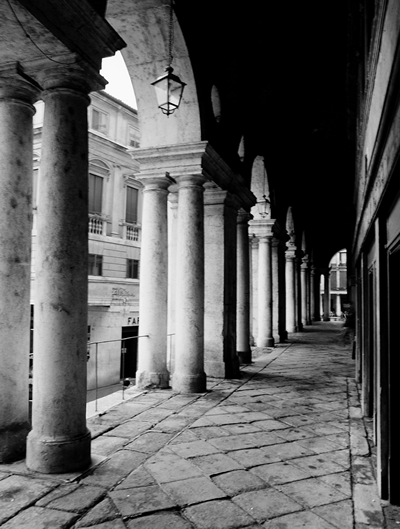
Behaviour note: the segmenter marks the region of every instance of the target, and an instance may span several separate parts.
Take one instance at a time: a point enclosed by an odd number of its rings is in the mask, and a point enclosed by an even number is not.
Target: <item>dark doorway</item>
[[[122,327],[121,356],[120,379],[130,378],[135,378],[136,374],[137,366],[137,346],[138,326],[131,326],[129,327]]]

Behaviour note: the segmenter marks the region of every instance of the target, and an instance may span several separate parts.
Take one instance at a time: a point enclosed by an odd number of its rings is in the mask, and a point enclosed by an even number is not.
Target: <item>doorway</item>
[[[121,342],[121,351],[120,374],[120,379],[132,378],[136,378],[137,362],[137,347],[138,326],[131,326],[129,327],[122,327]]]

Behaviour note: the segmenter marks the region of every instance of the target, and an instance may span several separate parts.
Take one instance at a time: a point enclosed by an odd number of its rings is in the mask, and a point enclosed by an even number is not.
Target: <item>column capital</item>
[[[297,247],[289,242],[286,247],[285,254],[286,259],[289,260],[295,260],[296,257]]]
[[[162,190],[167,191],[171,184],[170,180],[162,176],[146,176],[140,177],[140,174],[137,178],[138,182],[139,181],[143,184],[144,188],[143,192],[152,191],[158,191]]]
[[[105,89],[107,82],[98,72],[95,68],[81,59],[78,55],[72,53],[62,57],[65,63],[59,64],[48,59],[41,60],[30,63],[30,70],[33,66],[36,71],[35,77],[38,81],[45,92],[54,90],[67,89],[73,90],[88,95],[90,92]]]
[[[253,219],[253,215],[242,208],[240,208],[238,212],[237,221],[238,225],[248,225],[249,221]]]
[[[16,62],[11,64],[0,66],[0,99],[17,100],[22,101],[30,105],[31,105],[40,98],[40,88],[35,81],[25,75],[20,65]]]
[[[267,237],[272,238],[274,235],[273,229],[276,222],[276,219],[254,219],[249,222],[250,228],[251,233],[255,235],[255,236],[259,238],[263,238]]]
[[[237,196],[232,194],[228,191],[222,189],[213,182],[209,181],[204,184],[205,191],[204,198],[204,205],[212,205],[223,204],[228,207],[231,207],[237,211],[240,207],[240,202]]]

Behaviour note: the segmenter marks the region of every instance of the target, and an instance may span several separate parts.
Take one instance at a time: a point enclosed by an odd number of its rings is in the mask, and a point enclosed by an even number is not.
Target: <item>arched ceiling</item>
[[[276,202],[277,219],[284,225],[287,207],[292,205],[299,233],[305,231],[317,265],[326,266],[336,249],[349,246],[353,222],[352,196],[354,173],[354,145],[348,120],[348,0],[337,0],[333,2],[289,0],[285,2],[235,2],[224,0],[205,0],[197,3],[175,0],[174,7],[177,19],[174,69],[188,85],[185,90],[185,105],[180,117],[169,123],[179,141],[208,140],[234,171],[241,173],[249,184],[254,160],[258,156],[264,156],[271,191]],[[164,3],[160,0],[108,0],[106,17],[128,43],[125,55],[133,77],[139,62],[133,44],[137,38],[132,33],[142,32],[142,40],[154,36],[153,49],[165,56],[165,32],[151,26],[159,22],[157,12]],[[139,80],[143,93],[163,62],[150,54],[141,61],[148,73]],[[221,105],[220,121],[215,120],[211,99],[213,85],[218,89]],[[241,160],[238,151],[242,136],[246,147],[245,158]],[[143,7],[153,7],[153,19],[144,17]],[[161,119],[149,114],[143,119],[151,131],[150,120]],[[183,117],[189,106],[192,118]]]

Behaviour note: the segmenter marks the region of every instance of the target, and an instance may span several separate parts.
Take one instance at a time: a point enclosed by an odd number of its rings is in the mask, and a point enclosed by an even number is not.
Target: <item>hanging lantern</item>
[[[155,87],[158,106],[164,114],[168,116],[174,112],[179,106],[181,101],[184,88],[187,83],[182,82],[179,77],[172,73],[173,69],[171,65],[173,60],[172,50],[174,34],[173,27],[173,9],[172,4],[173,0],[170,0],[169,7],[169,36],[168,49],[169,53],[168,58],[168,65],[165,70],[166,74],[162,75],[151,84]]]
[[[155,87],[158,106],[162,111],[162,112],[168,116],[174,112],[179,106],[181,101],[184,88],[187,83],[182,82],[179,77],[172,73],[173,69],[170,65],[166,69],[166,73],[151,84]]]

